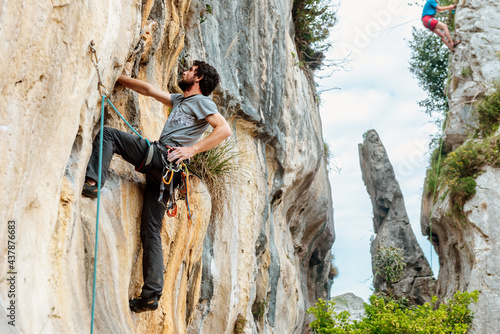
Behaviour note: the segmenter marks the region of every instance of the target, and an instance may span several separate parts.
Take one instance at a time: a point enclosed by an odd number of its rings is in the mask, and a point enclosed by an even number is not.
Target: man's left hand
[[[173,147],[169,154],[168,155],[168,161],[173,162],[177,163],[175,164],[180,164],[183,160],[187,160],[195,155],[195,151],[194,148],[190,147]]]

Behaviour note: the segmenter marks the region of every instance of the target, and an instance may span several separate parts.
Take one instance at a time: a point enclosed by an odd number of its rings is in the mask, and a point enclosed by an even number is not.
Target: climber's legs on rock
[[[141,296],[139,296],[139,297],[131,299],[129,302],[129,306],[132,312],[139,313],[147,311],[153,311],[157,309],[158,307],[158,298],[159,297],[155,296],[149,298],[145,298]]]
[[[165,214],[165,207],[158,201],[160,185],[155,179],[147,175],[146,182],[146,188],[144,192],[143,207],[141,222],[141,239],[143,247],[143,275],[144,283],[141,295],[144,298],[149,298],[154,296],[161,297],[163,286],[163,259],[161,235],[162,222]],[[172,182],[174,182],[174,188],[180,181],[180,174],[176,173]],[[168,197],[168,192],[163,195]]]
[[[146,140],[119,130],[113,128],[105,127],[103,133],[103,145],[101,182],[102,186],[106,180],[109,167],[113,154],[119,154],[127,161],[137,167],[142,163],[148,147]],[[86,196],[93,197],[94,191],[97,195],[97,188],[96,183],[98,179],[99,154],[100,138],[100,133],[98,133],[94,139],[92,153],[87,167],[86,176],[86,184],[82,193]]]
[[[91,180],[86,180],[83,187],[82,194],[87,197],[92,198],[96,198],[98,193],[98,189],[97,184],[95,181]]]
[[[449,31],[448,26],[442,22],[439,21],[436,26],[433,32],[437,34],[447,46],[450,50],[454,52],[454,43]]]
[[[143,275],[144,283],[141,295],[144,298],[161,295],[163,287],[163,258],[161,242],[161,231],[163,218],[165,214],[165,209],[163,205],[158,202],[159,192],[160,185],[148,178],[144,193],[142,214],[141,221],[141,230],[140,234],[143,247]]]
[[[146,174],[146,187],[144,192],[140,234],[143,248],[143,275],[144,283],[140,296],[129,301],[131,310],[135,312],[151,311],[158,308],[158,300],[162,294],[164,280],[163,267],[163,257],[161,235],[162,222],[165,214],[165,206],[158,201],[162,179],[162,161],[160,151],[155,149],[152,160],[144,172],[144,168],[140,171]],[[141,166],[148,150],[148,145],[145,139],[112,128],[103,128],[103,149],[101,183],[105,183],[109,167],[113,154],[118,154],[137,168]],[[97,195],[97,186],[95,182],[98,178],[99,150],[99,133],[94,140],[92,153],[87,168],[86,179],[83,194],[93,198],[94,190]],[[175,173],[172,181],[174,189],[181,181],[181,173]],[[164,193],[164,198],[168,198],[168,191]]]

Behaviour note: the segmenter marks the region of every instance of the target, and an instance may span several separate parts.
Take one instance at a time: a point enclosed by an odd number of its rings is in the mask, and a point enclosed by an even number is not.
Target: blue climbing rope
[[[146,140],[146,141],[149,147],[150,146],[150,142],[146,139],[141,136],[129,123],[116,108],[110,100],[106,96],[106,100],[111,106],[114,110],[120,117],[129,127],[132,131],[142,139]]]
[[[92,302],[91,327],[91,334],[93,334],[93,329],[95,310],[96,279],[97,269],[98,238],[99,215],[100,209],[101,180],[102,168],[103,135],[104,123],[104,110],[105,102],[108,102],[114,110],[121,118],[130,128],[137,135],[142,139],[146,140],[148,146],[150,146],[150,142],[139,134],[129,123],[121,114],[116,108],[107,96],[104,94],[102,95],[101,108],[100,135],[99,142],[99,156],[98,179],[97,208],[95,240],[94,265],[93,285]]]

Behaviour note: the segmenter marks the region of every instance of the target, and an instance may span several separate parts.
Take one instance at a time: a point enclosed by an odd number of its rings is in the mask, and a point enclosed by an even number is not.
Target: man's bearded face
[[[193,86],[195,82],[195,78],[193,77],[188,79],[183,79],[178,82],[178,85],[180,89],[184,92],[187,90],[188,90]]]
[[[189,70],[184,72],[183,74],[182,81],[181,79],[178,83],[179,88],[180,87],[183,92],[190,89],[195,83],[197,78],[196,74],[197,66],[192,66]]]

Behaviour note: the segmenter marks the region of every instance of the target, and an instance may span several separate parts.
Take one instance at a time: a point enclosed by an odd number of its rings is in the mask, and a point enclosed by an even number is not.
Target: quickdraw
[[[187,216],[190,221],[192,218],[189,203],[189,170],[187,165],[183,162],[179,165],[167,160],[168,154],[173,148],[155,141],[156,146],[160,149],[163,166],[162,175],[162,182],[160,186],[160,193],[158,201],[166,206],[166,215],[172,218],[176,216],[178,211],[176,202],[180,198],[176,198],[175,190],[178,188],[180,193],[184,198],[188,211]],[[173,178],[175,173],[180,173],[181,178],[180,185],[174,188],[174,182]],[[169,198],[165,200],[163,197],[166,185],[169,187]]]

